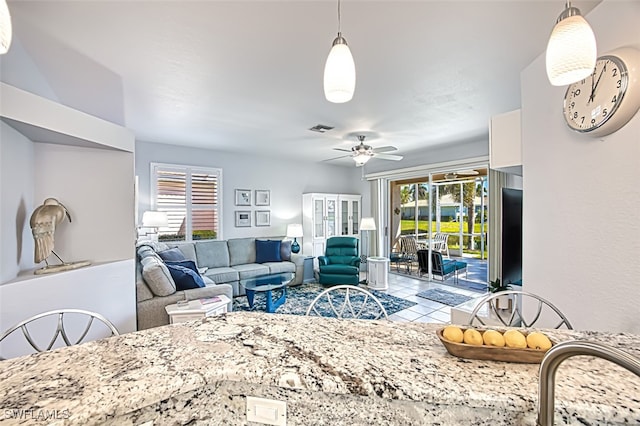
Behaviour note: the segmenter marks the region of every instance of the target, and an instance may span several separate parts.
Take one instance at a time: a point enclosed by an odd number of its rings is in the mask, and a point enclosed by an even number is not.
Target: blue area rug
[[[471,297],[435,288],[421,292],[416,295],[420,297],[431,300],[450,306],[456,306],[465,302],[472,299]]]
[[[287,288],[287,301],[275,311],[279,314],[305,315],[308,307],[318,294],[327,288],[316,283],[309,283],[294,287]],[[381,303],[389,315],[417,304],[414,302],[386,294],[386,293],[362,287],[375,296]],[[250,311],[246,296],[235,297],[233,303],[233,311]],[[370,298],[360,318],[365,319],[370,318],[374,318],[379,309],[375,304],[370,303]],[[265,302],[265,293],[256,293],[254,299],[254,304],[255,310],[264,311],[266,303]],[[332,312],[324,296],[319,302],[318,309],[324,316],[332,316]],[[350,299],[354,305],[360,306],[364,300],[363,296],[359,294],[352,294]],[[272,292],[274,298],[280,297],[281,292],[276,290]],[[333,297],[334,306],[341,301],[339,298]]]

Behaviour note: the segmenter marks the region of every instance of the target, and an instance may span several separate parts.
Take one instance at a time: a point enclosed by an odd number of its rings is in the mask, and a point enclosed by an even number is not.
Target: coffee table
[[[266,300],[266,307],[265,311],[269,313],[274,313],[276,309],[286,301],[286,287],[295,277],[295,273],[279,273],[275,274],[268,274],[240,280],[240,283],[245,289],[250,309],[254,309],[254,297],[256,292],[264,292]],[[278,299],[273,300],[272,290],[278,290],[281,289],[282,293]]]
[[[214,298],[205,298],[192,300],[185,304],[171,304],[164,307],[169,317],[171,325],[172,324],[195,320],[210,316],[216,315],[227,312],[227,304],[231,301],[226,295],[219,295]]]

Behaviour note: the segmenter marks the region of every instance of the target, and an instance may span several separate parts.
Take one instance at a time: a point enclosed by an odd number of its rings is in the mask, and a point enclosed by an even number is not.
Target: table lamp
[[[299,237],[303,237],[303,229],[301,224],[288,224],[287,229],[286,236],[290,238],[294,238],[292,243],[291,248],[292,253],[298,253],[300,250],[300,246],[295,238]]]

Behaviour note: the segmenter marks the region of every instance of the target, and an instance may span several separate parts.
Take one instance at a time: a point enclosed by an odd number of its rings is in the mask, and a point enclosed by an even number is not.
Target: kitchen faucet
[[[580,341],[574,340],[560,343],[552,347],[545,355],[540,365],[539,378],[538,413],[537,424],[540,426],[552,426],[554,422],[554,397],[555,375],[560,364],[565,360],[571,357],[579,355],[588,355],[606,359],[623,367],[634,373],[640,377],[640,359],[633,356],[628,353],[621,350],[601,343],[586,341]]]

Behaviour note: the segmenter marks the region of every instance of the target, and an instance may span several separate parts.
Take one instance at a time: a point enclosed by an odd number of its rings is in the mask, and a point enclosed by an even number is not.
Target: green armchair
[[[354,237],[332,237],[327,240],[326,244],[325,255],[318,257],[319,265],[319,283],[325,285],[333,285],[344,284],[359,285],[359,279],[360,261],[359,252],[359,240]]]

